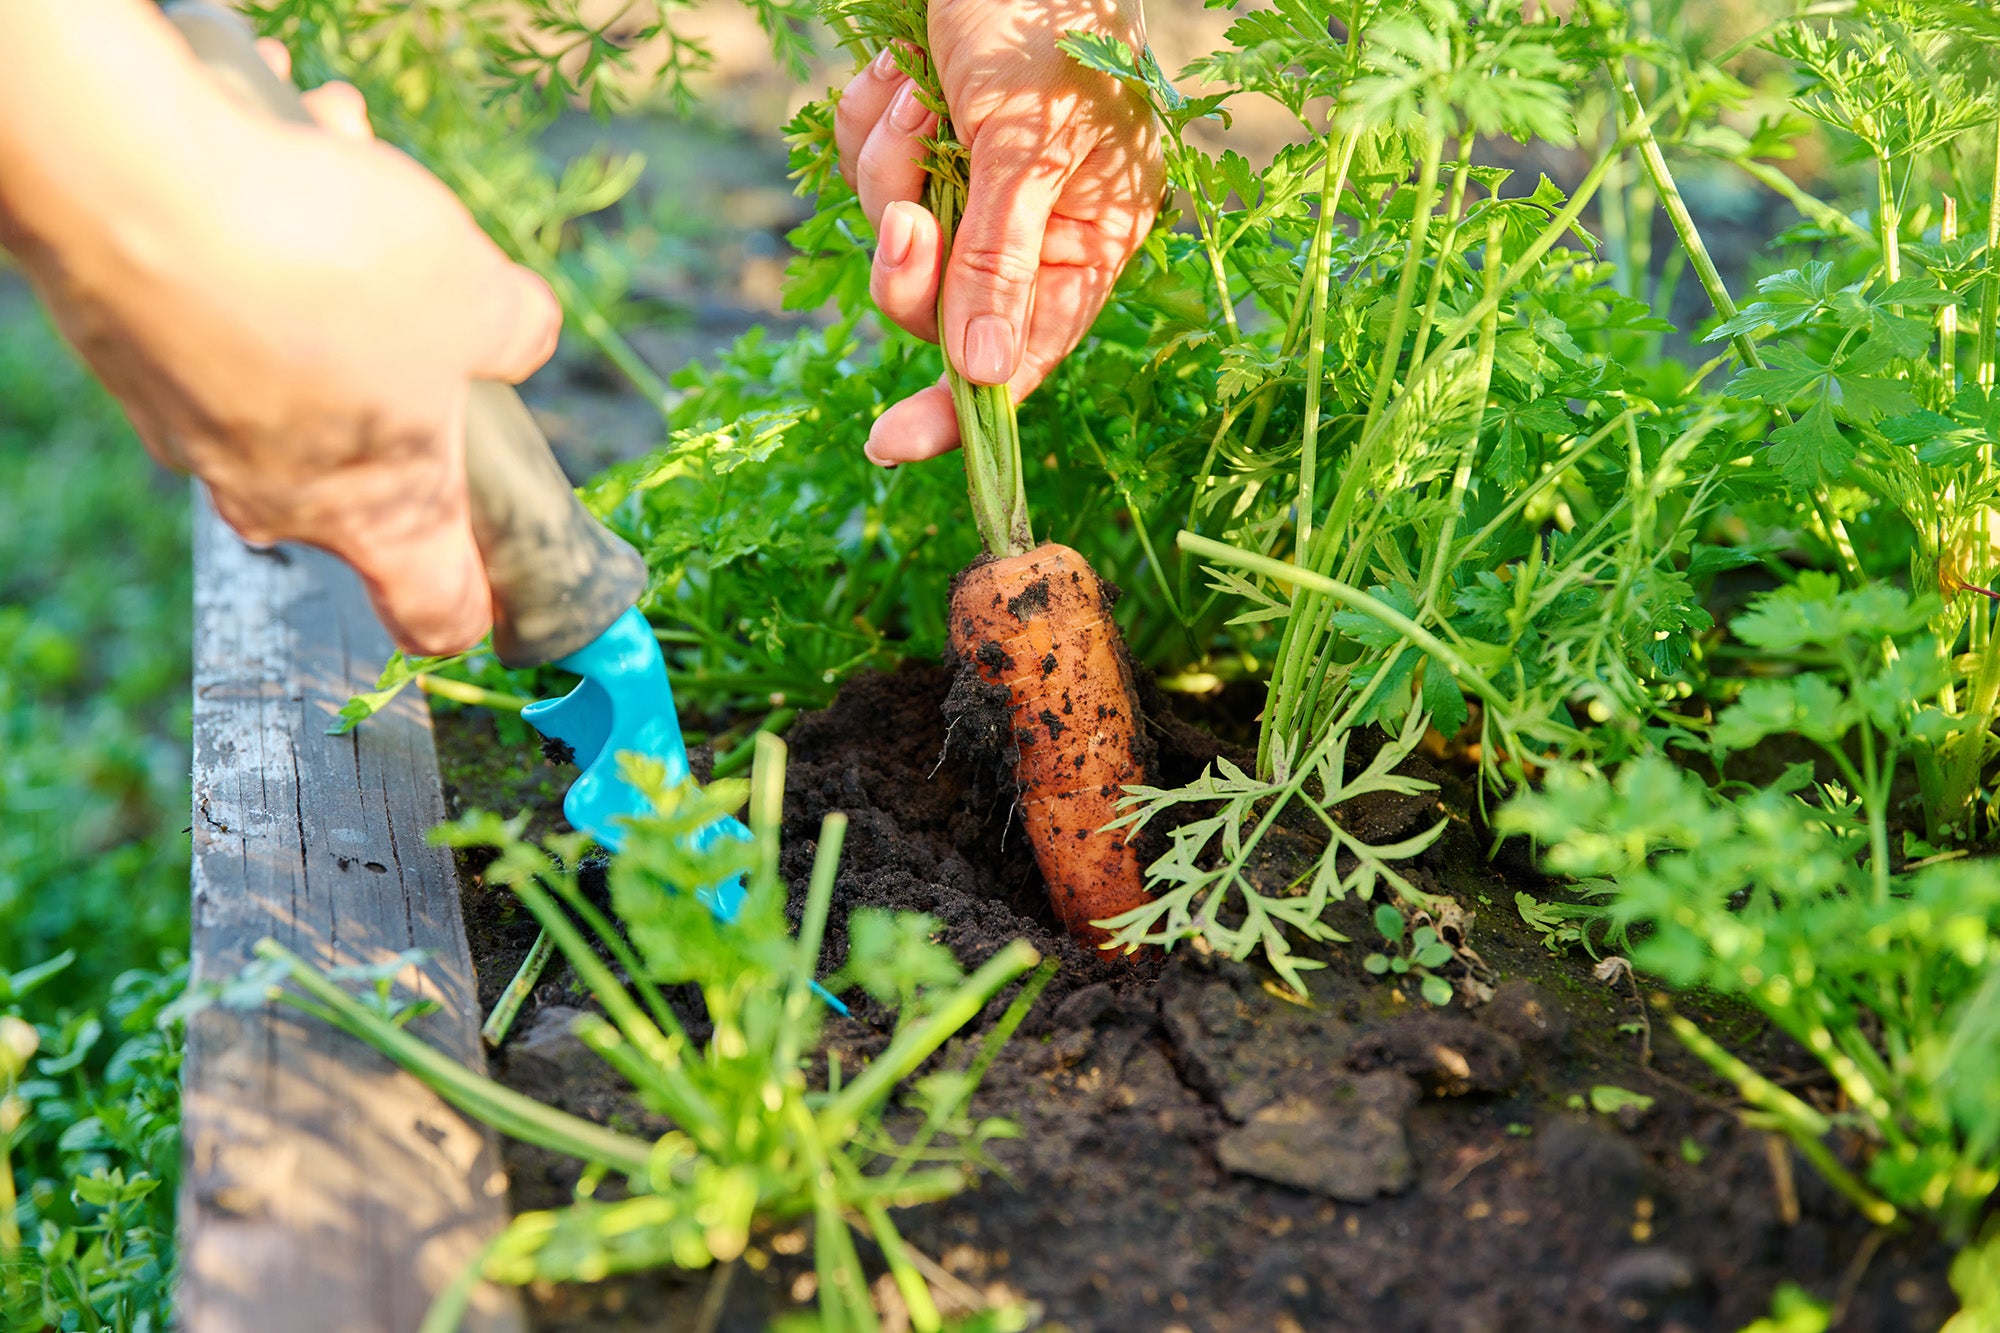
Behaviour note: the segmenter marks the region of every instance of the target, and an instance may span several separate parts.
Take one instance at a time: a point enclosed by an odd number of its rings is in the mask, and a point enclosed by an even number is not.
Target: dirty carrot
[[[951,603],[951,646],[965,668],[1008,693],[1014,770],[1022,819],[1047,884],[1054,912],[1074,937],[1101,944],[1106,933],[1091,925],[1149,902],[1136,850],[1122,830],[1108,830],[1126,786],[1144,783],[1134,689],[1106,592],[1088,560],[1069,547],[1047,542],[1025,553],[977,562],[956,582]]]

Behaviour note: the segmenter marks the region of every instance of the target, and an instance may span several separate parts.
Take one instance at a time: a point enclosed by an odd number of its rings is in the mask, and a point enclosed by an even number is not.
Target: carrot
[[[1006,689],[1012,716],[1016,782],[1025,826],[1057,915],[1074,938],[1101,946],[1109,934],[1090,924],[1148,903],[1137,852],[1124,830],[1107,831],[1125,786],[1144,782],[1134,687],[1103,586],[1087,559],[1069,547],[1047,542],[1022,554],[977,562],[960,577],[951,599],[950,640],[956,655],[990,685]]]

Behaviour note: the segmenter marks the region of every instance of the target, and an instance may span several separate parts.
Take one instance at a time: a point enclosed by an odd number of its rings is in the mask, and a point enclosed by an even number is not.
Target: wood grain
[[[412,1029],[458,1058],[481,1068],[476,992],[450,854],[423,841],[444,813],[427,708],[414,689],[349,736],[325,735],[332,716],[353,692],[370,687],[391,649],[354,577],[330,556],[295,547],[256,551],[239,540],[201,502],[195,539],[193,970],[197,981],[233,978],[266,934],[322,966],[378,962],[417,947],[432,958],[403,981],[442,1007]],[[185,1073],[185,1173],[181,1205],[183,1272],[177,1317],[190,1333],[397,1333],[417,1328],[432,1299],[505,1221],[505,1184],[493,1138],[364,1045],[292,1010],[268,1008],[249,1014],[210,1008],[190,1025]],[[511,1333],[525,1326],[510,1296],[486,1288],[466,1329]]]

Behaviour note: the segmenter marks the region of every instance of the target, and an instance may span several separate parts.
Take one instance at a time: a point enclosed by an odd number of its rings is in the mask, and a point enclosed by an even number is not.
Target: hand
[[[161,172],[131,166],[106,203],[102,194],[41,219],[17,198],[0,197],[0,224],[59,324],[122,403],[150,451],[163,462],[192,470],[210,485],[219,514],[249,541],[299,540],[332,551],[356,568],[395,641],[414,653],[444,653],[472,646],[490,623],[490,594],[471,532],[463,460],[463,422],[470,379],[524,379],[552,353],[561,311],[544,282],[508,260],[445,187],[402,153],[374,141],[359,93],[336,84],[307,95],[318,129],[274,123],[213,93],[177,87],[169,95],[197,122],[174,127],[193,151]],[[176,77],[207,80],[190,56]],[[266,58],[286,74],[282,47],[266,45]]]
[[[882,313],[909,333],[943,345],[953,364],[974,383],[1007,384],[1016,401],[1026,397],[1082,338],[1104,303],[1122,266],[1145,240],[1158,210],[1164,178],[1156,119],[1136,89],[1073,62],[1055,45],[1068,30],[1099,30],[1144,49],[1143,23],[1137,0],[1116,0],[1108,6],[1077,0],[931,0],[929,42],[957,136],[970,150],[970,196],[944,272],[938,222],[920,202],[924,183],[921,140],[936,130],[936,118],[917,102],[912,85],[885,52],[852,79],[837,106],[836,132],[841,164],[879,238],[870,289]],[[949,394],[941,383],[891,407],[875,422],[866,449],[871,460],[884,465],[934,457],[959,446],[958,427]]]

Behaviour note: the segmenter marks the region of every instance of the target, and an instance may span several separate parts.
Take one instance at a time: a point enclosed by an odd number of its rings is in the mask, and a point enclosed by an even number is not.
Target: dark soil
[[[1737,1122],[1734,1099],[1657,1024],[1664,996],[1642,1005],[1629,974],[1598,981],[1588,956],[1552,956],[1514,909],[1515,888],[1556,897],[1512,852],[1493,864],[1460,778],[1422,766],[1442,791],[1421,797],[1379,797],[1347,816],[1362,837],[1404,837],[1446,816],[1447,832],[1410,870],[1420,888],[1452,897],[1468,918],[1439,923],[1465,936],[1457,998],[1444,1010],[1362,970],[1360,945],[1323,952],[1309,1007],[1287,1000],[1267,972],[1186,951],[1142,963],[1098,957],[1057,934],[1003,774],[945,752],[947,672],[917,665],[848,683],[831,709],[800,717],[789,734],[785,871],[800,899],[820,817],[837,809],[851,820],[832,918],[868,904],[930,913],[968,968],[1018,936],[1060,959],[1061,970],[988,1077],[973,1109],[1016,1121],[1022,1135],[994,1147],[1006,1173],[957,1198],[897,1215],[908,1239],[976,1291],[1035,1302],[1046,1327],[1080,1330],[1685,1330],[1736,1330],[1764,1314],[1781,1280],[1839,1303],[1841,1331],[1936,1330],[1951,1309],[1944,1247],[1923,1233],[1877,1238],[1792,1152]],[[558,967],[538,990],[494,1068],[505,1081],[592,1117],[650,1123],[599,1065],[563,1034],[564,1006],[585,1003]],[[508,811],[532,804],[546,822],[567,776],[478,714],[450,714],[438,722],[449,800]],[[554,1331],[693,1327],[710,1277],[666,1272],[634,1282],[536,1292],[538,1327]],[[811,1259],[799,1230],[765,1233],[729,1287],[720,1329],[757,1330],[810,1295]],[[468,872],[465,907],[484,1003],[491,1005],[533,939],[533,926]],[[1739,1011],[1697,1005],[1709,1030],[1802,1095],[1833,1105],[1813,1063]],[[1187,781],[1227,746],[1174,714],[1151,696],[1160,785]],[[576,1177],[575,1165],[517,1145],[508,1150],[516,1208],[561,1205]],[[829,1022],[828,1039],[850,1069],[885,1040],[863,1017]],[[1607,1084],[1655,1099],[1648,1110],[1588,1111],[1590,1089]],[[1314,850],[1300,834],[1273,840],[1276,883]],[[1335,925],[1357,942],[1375,940],[1367,903],[1336,908]],[[837,929],[827,942],[828,971],[846,950]]]

